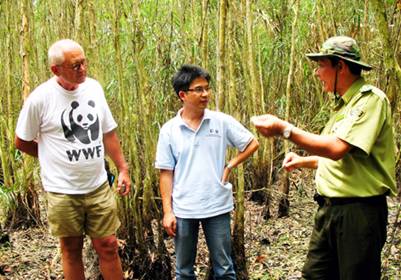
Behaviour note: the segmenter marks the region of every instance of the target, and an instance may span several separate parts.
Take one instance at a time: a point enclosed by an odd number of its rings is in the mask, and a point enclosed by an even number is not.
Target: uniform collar
[[[358,93],[360,89],[365,83],[365,82],[364,78],[360,77],[362,78],[357,79],[348,89],[343,96],[338,95],[340,94],[335,93],[334,96],[334,102],[333,106],[334,110],[338,110],[340,108],[345,104],[348,104],[354,95]]]
[[[364,78],[360,77],[362,78],[357,79],[345,93],[341,98],[344,102],[345,104],[349,103],[353,96],[358,93],[360,89],[365,83],[365,82]]]

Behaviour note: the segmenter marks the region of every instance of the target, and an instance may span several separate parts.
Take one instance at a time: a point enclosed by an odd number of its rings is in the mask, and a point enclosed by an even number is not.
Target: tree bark
[[[257,104],[257,95],[260,94],[260,87],[258,78],[254,48],[253,31],[252,33],[253,24],[252,0],[246,0],[246,6],[245,4],[246,14],[246,32],[248,56],[248,65],[250,74],[251,86],[250,88],[253,107],[252,105],[253,110],[250,114],[256,114],[258,109],[257,108],[262,104]]]
[[[248,274],[245,247],[245,226],[244,228],[245,220],[245,191],[244,168],[241,164],[238,168],[238,173],[236,201],[236,208],[234,220],[233,235],[233,251],[234,259],[236,266],[236,275],[238,280],[245,280],[249,279]]]
[[[20,2],[21,6],[21,13],[22,17],[21,30],[21,52],[20,52],[22,59],[22,91],[24,101],[30,93],[31,89],[30,90],[29,59],[30,46],[29,37],[29,29],[28,14],[27,16],[29,1],[24,0]]]
[[[233,260],[235,264],[237,276],[238,280],[248,279],[248,276],[245,247],[245,229],[244,225],[245,221],[245,188],[244,167],[242,164],[237,168],[236,193],[235,195],[236,199],[236,205],[234,215],[234,220],[232,240],[233,248]],[[241,119],[241,114],[237,109],[239,104],[238,104],[235,68],[235,51],[230,51],[227,58],[228,74],[228,111],[235,112],[234,116],[237,120]],[[227,39],[227,49],[235,50],[235,30],[234,21],[236,8],[232,2],[228,14],[228,21],[227,28],[228,26]]]
[[[226,28],[227,6],[228,5],[227,0],[220,0],[219,5],[219,26],[218,39],[217,52],[217,56],[216,65],[217,63],[216,84],[217,89],[216,92],[216,106],[217,110],[224,110],[225,100],[225,92],[224,88],[225,82],[225,62]]]
[[[209,0],[202,0],[202,21],[201,38],[200,42],[201,50],[202,65],[204,69],[208,69],[209,54],[208,53],[209,48],[208,47],[208,12]]]
[[[81,32],[81,20],[82,4],[82,0],[75,0],[74,11],[75,11],[74,16],[74,28],[73,39],[77,41],[80,41],[82,36]]]
[[[394,51],[394,47],[391,43],[391,32],[390,32],[386,13],[385,8],[385,3],[381,0],[371,0],[370,4],[371,3],[374,9],[374,13],[376,21],[379,31],[379,36],[382,38],[384,55],[384,63],[386,68],[385,71],[387,79],[391,79],[392,78],[396,80],[396,85],[397,91],[384,89],[386,92],[391,103],[394,109],[395,100],[397,96],[395,96],[400,89],[401,81],[401,68],[397,61],[396,54]]]
[[[293,77],[294,66],[295,58],[295,44],[296,44],[295,40],[297,29],[298,14],[299,8],[299,0],[294,0],[293,5],[294,12],[294,16],[292,26],[290,58],[289,72],[287,77],[286,92],[286,102],[285,119],[289,120],[290,115],[291,99],[291,85]],[[281,195],[279,203],[278,214],[279,217],[288,216],[289,208],[289,202],[288,197],[290,181],[289,178],[289,173],[285,173],[282,184],[280,186],[280,191]],[[284,140],[284,151],[286,155],[289,151],[289,142]]]

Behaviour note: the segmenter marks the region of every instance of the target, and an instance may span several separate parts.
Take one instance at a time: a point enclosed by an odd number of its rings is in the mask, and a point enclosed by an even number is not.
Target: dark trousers
[[[219,280],[235,280],[236,276],[231,255],[231,248],[230,213],[226,213],[218,216],[208,218],[194,219],[177,218],[177,229],[175,239],[176,265],[176,280],[193,280],[197,279],[195,274],[194,267],[197,251],[199,224],[201,224],[204,232],[206,241],[210,254],[214,275],[214,279]]]
[[[340,199],[334,199],[332,204],[329,199],[324,199],[319,202],[320,205],[315,216],[315,223],[311,238],[306,262],[303,269],[303,277],[306,279],[320,279],[329,280],[333,279],[350,280],[367,280],[380,279],[381,271],[381,251],[386,240],[386,232],[388,211],[385,195],[373,200],[360,200],[352,201],[352,199],[344,200],[342,204]]]

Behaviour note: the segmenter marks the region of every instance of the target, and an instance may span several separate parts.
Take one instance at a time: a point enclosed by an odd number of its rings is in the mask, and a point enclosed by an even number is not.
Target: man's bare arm
[[[26,141],[21,139],[17,136],[15,136],[15,145],[17,149],[25,153],[34,157],[38,157],[38,145],[36,141]]]

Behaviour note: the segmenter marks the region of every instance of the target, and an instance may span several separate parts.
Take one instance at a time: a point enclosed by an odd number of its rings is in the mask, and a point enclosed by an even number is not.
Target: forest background
[[[171,76],[184,63],[200,64],[211,73],[214,98],[209,107],[233,115],[248,127],[251,116],[269,112],[287,119],[299,127],[318,134],[329,117],[330,95],[322,92],[321,84],[313,74],[315,65],[305,58],[305,53],[316,51],[329,36],[346,35],[356,38],[361,48],[363,60],[374,66],[373,70],[364,75],[369,82],[385,91],[391,103],[397,147],[397,182],[400,187],[401,104],[400,100],[401,74],[400,34],[401,26],[401,1],[391,0],[266,0],[262,1],[242,0],[143,0],[18,0],[1,0],[0,5],[0,65],[0,209],[1,227],[3,232],[44,225],[45,221],[41,216],[42,194],[37,161],[18,152],[14,147],[14,134],[17,117],[24,100],[34,88],[51,76],[47,61],[47,49],[55,41],[62,38],[73,38],[84,47],[89,63],[89,74],[103,85],[109,105],[119,125],[118,131],[135,187],[128,198],[119,199],[122,224],[119,234],[125,245],[124,261],[126,270],[131,267],[130,277],[145,275],[143,279],[171,279],[170,255],[165,244],[160,223],[161,211],[158,187],[158,173],[153,167],[158,132],[162,124],[175,115],[181,104],[171,88]],[[240,279],[252,278],[252,272],[247,273],[244,234],[245,199],[253,199],[262,203],[265,218],[288,215],[288,191],[295,178],[279,170],[285,151],[297,149],[279,139],[260,139],[261,146],[251,160],[236,170],[231,179],[234,185],[236,204],[234,216],[234,245]],[[280,202],[277,212],[270,207],[273,200]],[[311,185],[312,172],[305,180]]]

